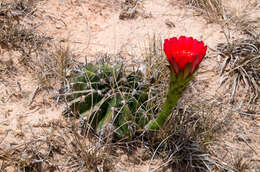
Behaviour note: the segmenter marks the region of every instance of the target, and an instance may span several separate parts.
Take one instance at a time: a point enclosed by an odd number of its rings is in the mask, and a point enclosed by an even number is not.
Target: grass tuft
[[[60,84],[66,84],[66,77],[69,76],[72,70],[80,65],[79,63],[74,60],[74,56],[70,49],[68,44],[64,45],[60,44],[60,46],[52,46],[52,48],[49,48],[45,50],[44,49],[39,51],[37,55],[37,58],[34,58],[32,66],[35,72],[35,76],[38,78],[39,84],[42,87],[49,88],[53,88],[57,83]]]
[[[6,50],[10,52],[14,51],[18,52],[20,56],[17,61],[26,69],[33,73],[36,78],[38,78],[38,81],[41,88],[50,88],[55,85],[54,81],[64,82],[66,80],[66,76],[73,67],[78,65],[73,59],[73,55],[70,50],[68,44],[64,45],[56,46],[52,39],[46,35],[37,32],[35,28],[28,26],[24,20],[29,17],[33,17],[35,11],[37,10],[33,1],[20,0],[7,3],[1,2],[0,7],[0,44],[1,48]],[[9,59],[2,62],[4,65],[0,65],[0,72],[7,74],[12,72],[16,65],[14,63],[13,59]]]
[[[206,16],[206,18],[210,23],[215,22],[213,23],[218,23],[224,19],[225,17],[225,15],[223,5],[221,0],[188,0],[188,4],[191,6],[195,7],[201,14]]]
[[[7,3],[1,2],[0,7],[0,46],[5,49],[10,50],[17,50],[22,52],[24,56],[28,56],[39,47],[41,47],[43,43],[48,38],[44,36],[37,35],[34,30],[26,28],[26,27],[23,23],[22,25],[22,20],[26,17],[32,16],[34,12],[32,4],[26,1],[20,0],[19,1],[15,1],[10,3]]]
[[[1,171],[36,171],[100,171],[98,170],[106,171],[110,171],[114,169],[113,165],[113,161],[106,153],[103,148],[105,147],[99,147],[92,143],[85,137],[80,136],[78,129],[75,125],[70,122],[70,124],[62,124],[62,122],[52,123],[52,126],[50,130],[45,130],[45,134],[42,136],[37,136],[30,140],[18,145],[4,148],[0,148],[0,153]]]
[[[249,98],[248,102],[251,103],[256,102],[257,98],[259,97],[260,87],[260,42],[259,38],[257,39],[249,38],[251,39],[242,39],[230,41],[224,44],[219,44],[217,48],[219,52],[219,55],[223,58],[223,62],[221,64],[220,74],[221,76],[221,85],[227,82],[232,89],[230,100],[233,101],[237,90],[239,87],[244,86],[249,94]]]
[[[243,158],[243,155],[238,155],[235,159],[233,163],[234,169],[236,169],[236,171],[241,172],[243,172],[247,170],[250,170],[250,163]]]

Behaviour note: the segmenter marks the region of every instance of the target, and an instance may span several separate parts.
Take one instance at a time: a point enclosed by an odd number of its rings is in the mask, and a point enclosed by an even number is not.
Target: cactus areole
[[[170,64],[170,81],[168,93],[167,98],[158,117],[148,123],[145,127],[145,129],[150,130],[157,130],[161,128],[166,120],[170,114],[172,109],[176,104],[187,86],[192,79],[194,73],[205,56],[207,48],[202,41],[198,41],[190,37],[182,36],[178,39],[175,37],[169,39],[165,39],[164,44],[164,51],[168,60]]]

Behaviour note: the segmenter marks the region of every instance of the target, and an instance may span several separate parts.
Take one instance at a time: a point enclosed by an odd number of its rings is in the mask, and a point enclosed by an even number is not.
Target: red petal
[[[192,64],[192,68],[191,72],[193,72],[198,66],[203,59],[206,53],[207,48],[202,41],[197,41],[197,40],[190,37],[181,36],[178,40],[176,37],[174,37],[170,39],[166,39],[164,43],[164,50],[168,60],[176,73],[178,73],[179,70],[183,71],[186,66],[189,62]],[[177,71],[176,67],[177,68],[179,69]]]

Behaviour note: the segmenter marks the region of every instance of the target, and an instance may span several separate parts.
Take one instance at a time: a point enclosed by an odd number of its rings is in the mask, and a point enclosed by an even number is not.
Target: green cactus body
[[[114,134],[119,138],[126,137],[130,137],[138,129],[157,130],[161,128],[165,122],[187,86],[193,77],[189,72],[192,65],[187,65],[186,69],[176,75],[171,71],[170,83],[167,98],[158,117],[153,120],[149,110],[153,106],[149,101],[150,87],[144,83],[142,73],[138,71],[128,73],[124,71],[124,66],[118,64],[112,65],[102,62],[95,64],[88,64],[83,68],[81,73],[75,75],[72,80],[72,92],[66,97],[69,100],[68,107],[72,113],[79,117],[83,117],[88,120],[89,123],[97,132],[101,130],[110,122],[115,128]],[[66,110],[63,114],[68,115],[70,111]]]
[[[129,104],[124,104],[122,108],[121,115],[119,115],[118,120],[118,127],[116,131],[117,136],[120,137],[126,136],[130,136],[131,133],[130,132],[128,126],[128,122],[133,118],[132,114],[133,114],[130,109],[128,105]]]
[[[99,122],[102,118],[104,113],[105,113],[104,109],[108,108],[106,107],[108,106],[106,101],[107,99],[108,98],[104,97],[102,99],[89,109],[80,114],[80,117],[84,117],[84,119],[86,119],[91,123],[93,128],[95,128],[98,124]],[[80,105],[83,106],[85,105]],[[78,109],[81,110],[83,109]]]
[[[124,66],[119,64],[112,65],[103,61],[96,64],[87,64],[80,72],[75,74],[71,81],[72,85],[72,92],[67,97],[69,101],[67,109],[62,113],[65,115],[69,115],[70,111],[78,117],[84,117],[96,131],[100,131],[106,124],[111,123],[114,125],[116,137],[121,137],[130,136],[132,132],[128,129],[134,126],[138,129],[143,128],[147,121],[146,109],[148,98],[149,87],[144,83],[142,73],[138,71],[134,71],[130,73],[124,72]]]
[[[96,129],[99,130],[103,128],[101,127],[108,123],[112,121],[115,111],[114,110],[116,106],[117,102],[117,97],[115,96],[109,101],[109,105],[108,107],[105,115],[102,119],[98,124]]]

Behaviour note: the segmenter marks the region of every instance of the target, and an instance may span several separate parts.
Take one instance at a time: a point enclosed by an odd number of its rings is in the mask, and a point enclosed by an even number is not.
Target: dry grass
[[[248,161],[247,163],[246,159],[245,161],[242,155],[238,155],[235,159],[234,163],[233,164],[234,168],[239,172],[243,172],[247,170],[250,170],[250,165]]]
[[[141,66],[142,70],[143,71],[145,75],[144,76],[147,83],[149,83],[151,90],[155,90],[161,94],[158,94],[158,95],[150,97],[150,104],[154,104],[155,108],[159,110],[162,106],[164,102],[165,98],[167,94],[169,74],[169,68],[168,64],[169,64],[165,56],[163,51],[162,42],[161,38],[155,35],[154,35],[148,39],[148,44],[146,48],[144,50],[144,65]]]
[[[231,10],[232,8],[232,3],[230,7],[224,4],[222,0],[187,0],[187,2],[190,6],[195,7],[196,11],[201,15],[206,18],[207,21],[211,23],[217,23],[223,25],[221,26],[226,26],[231,27],[235,30],[240,31],[253,37],[256,38],[260,30],[259,31],[260,22],[259,17],[255,16],[255,14],[259,13],[260,5],[258,1],[252,0],[244,3],[246,7],[243,6],[243,10],[238,9],[242,11],[238,12],[235,10]],[[233,2],[236,3],[236,1]],[[242,2],[237,2],[240,3]]]
[[[222,0],[188,0],[188,4],[191,6],[195,7],[198,12],[202,15],[210,22],[218,23],[224,19],[225,17],[224,6],[223,8]]]
[[[48,130],[44,130],[43,135],[34,137],[29,140],[24,140],[24,143],[14,146],[3,145],[0,149],[0,171],[62,171],[66,170],[85,171],[109,171],[113,168],[111,159],[106,155],[105,146],[100,147],[93,143],[87,138],[79,134],[79,128],[75,127],[72,121],[68,124],[51,124]],[[8,3],[0,2],[0,43],[1,47],[4,51],[13,52],[20,54],[17,61],[23,67],[38,78],[38,86],[34,93],[30,102],[31,103],[37,91],[43,88],[52,88],[57,90],[56,83],[62,84],[66,82],[66,77],[70,72],[71,69],[79,64],[73,60],[73,55],[70,50],[68,44],[55,46],[50,38],[35,31],[36,27],[32,29],[22,20],[26,20],[26,17],[33,17],[35,9],[32,1],[21,0]],[[13,76],[17,71],[15,62],[11,57],[7,60],[0,60],[0,67],[1,77],[7,78],[11,75]],[[1,145],[5,138],[4,136],[0,141]]]
[[[49,124],[51,127],[47,130],[44,129],[44,135],[35,137],[30,140],[25,140],[24,143],[9,147],[0,148],[0,167],[1,171],[23,171],[27,172],[32,171],[101,171],[109,171],[113,170],[113,161],[111,157],[106,153],[105,146],[97,146],[98,144],[93,143],[85,137],[79,134],[79,129],[71,121],[68,123],[58,122]]]
[[[232,29],[240,31],[244,34],[246,34],[253,37],[255,39],[257,39],[258,34],[259,36],[260,29],[259,31],[260,25],[260,19],[258,15],[260,11],[260,5],[259,1],[253,0],[249,0],[251,1],[245,1],[243,5],[239,9],[238,7],[233,9],[230,6],[229,9],[226,9],[226,18],[223,24],[224,25],[228,25],[233,28]],[[236,4],[234,4],[234,6],[236,6]],[[236,1],[233,2],[236,3]],[[233,5],[233,4],[231,4],[231,6]],[[242,2],[237,2],[240,3]]]
[[[220,72],[221,78],[221,85],[226,82],[229,84],[232,92],[230,99],[233,101],[237,90],[239,87],[244,86],[246,88],[249,100],[247,102],[251,103],[256,102],[259,96],[260,88],[260,45],[259,38],[254,39],[253,38],[249,39],[229,40],[228,39],[228,43],[223,44],[219,44],[218,47],[219,54],[223,59],[221,66]]]
[[[45,41],[50,38],[43,35],[40,35],[35,32],[34,29],[29,29],[21,22],[25,17],[32,16],[34,12],[34,10],[32,4],[28,2],[24,1],[14,1],[16,2],[8,3],[1,3],[0,8],[0,44],[3,49],[20,51],[22,54],[21,56],[20,63],[25,63],[29,61],[29,56],[38,49],[42,47]]]
[[[70,68],[74,68],[73,67],[78,64],[73,60],[73,55],[70,51],[68,43],[61,43],[57,47],[51,38],[43,34],[37,32],[36,29],[26,25],[25,18],[33,17],[34,13],[37,9],[33,7],[34,5],[33,1],[18,0],[11,3],[1,3],[0,14],[0,47],[10,52],[15,51],[20,55],[18,63],[22,64],[24,68],[25,68],[34,74],[34,76],[38,78],[39,82],[39,86],[42,88],[50,88],[52,87],[54,81],[62,82],[66,79],[66,74],[69,73]],[[3,61],[4,65],[1,65],[0,71],[6,74],[10,73],[15,67],[14,61],[10,58],[9,60]]]
[[[74,60],[74,56],[70,50],[68,44],[64,45],[59,44],[61,45],[57,47],[55,46],[50,47],[46,50],[39,51],[36,58],[34,60],[33,68],[35,72],[35,74],[39,81],[39,85],[42,87],[50,88],[54,88],[57,84],[61,84],[66,81],[66,76],[70,74],[71,70],[72,70],[80,64]]]
[[[198,102],[195,104],[192,103],[188,104],[183,104],[185,107],[180,107],[175,110],[172,115],[168,122],[161,131],[147,138],[144,144],[151,149],[150,150],[153,154],[153,156],[162,158],[164,160],[164,164],[160,164],[162,168],[167,169],[185,171],[208,171],[212,170],[216,167],[223,169],[227,168],[223,166],[218,162],[213,160],[207,148],[215,138],[218,132],[220,132],[223,125],[223,120],[217,119],[213,117],[214,109],[216,109],[213,104],[209,105],[206,103]]]

